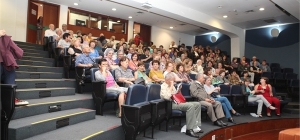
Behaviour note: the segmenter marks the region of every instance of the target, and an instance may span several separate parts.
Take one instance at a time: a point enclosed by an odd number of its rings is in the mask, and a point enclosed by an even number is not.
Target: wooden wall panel
[[[78,29],[79,30],[83,33],[87,33],[91,32],[94,37],[99,37],[100,33],[103,33],[108,40],[111,36],[115,36],[116,38],[116,40],[120,40],[121,38],[125,38],[123,39],[127,40],[127,34],[120,33],[116,33],[104,30],[93,29],[81,26],[72,25],[68,25],[68,30],[73,30],[75,34],[76,33]]]
[[[43,6],[44,11],[43,9],[43,25],[48,27],[49,24],[54,24],[55,28],[60,28],[59,25],[59,7],[55,5],[45,4]]]
[[[142,38],[144,43],[147,43],[149,45],[151,41],[150,42],[151,38],[151,26],[143,24],[140,24],[140,35]]]

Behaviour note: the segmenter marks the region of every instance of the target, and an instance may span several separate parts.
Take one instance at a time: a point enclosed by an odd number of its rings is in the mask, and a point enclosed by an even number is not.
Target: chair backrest
[[[263,77],[267,77],[269,79],[273,78],[272,77],[272,73],[270,72],[263,72],[261,76]]]
[[[159,99],[161,98],[160,95],[161,86],[157,84],[149,84],[151,85],[147,85],[148,99],[148,101]]]
[[[101,59],[99,58],[95,58],[94,60],[97,65]]]
[[[230,94],[230,85],[226,85],[220,84],[222,85],[219,85],[221,89],[220,90],[220,94]]]
[[[271,68],[275,67],[280,68],[280,64],[278,63],[271,63],[270,66]]]
[[[148,100],[147,97],[148,99],[148,93],[145,86],[143,85],[137,84],[133,84],[135,85],[131,85],[128,89],[127,95],[125,103],[127,105],[133,105],[144,102]]]
[[[284,74],[280,72],[275,72],[273,76],[274,79],[284,79]]]
[[[95,72],[99,70],[99,68],[91,68],[90,71],[91,76],[91,80],[92,82],[96,81],[95,76]]]
[[[183,96],[191,96],[190,91],[189,87],[190,89],[190,84],[184,83],[182,83],[182,87],[181,92]]]
[[[272,90],[273,95],[275,98],[277,94],[274,86],[273,85]]]
[[[279,67],[271,67],[271,71],[273,72],[277,72],[280,73],[281,72],[281,68]]]
[[[9,123],[10,119],[11,119],[15,109],[15,104],[16,90],[17,86],[14,84],[1,84],[1,108],[3,112],[2,112],[1,116],[6,117],[4,118],[0,118],[7,123]],[[4,113],[6,114],[3,114]]]
[[[242,94],[242,90],[240,85],[232,85],[231,87],[230,94]]]
[[[293,68],[284,68],[283,71],[283,73],[293,73]]]
[[[291,80],[290,87],[299,87],[299,79],[293,79],[295,80]]]
[[[189,75],[192,80],[196,80],[196,74],[189,74]]]
[[[286,73],[286,75],[285,79],[289,80],[293,79],[297,79],[297,74],[293,73]]]
[[[68,49],[70,48],[64,48],[64,56],[70,55],[68,53]]]
[[[145,63],[145,69],[147,70],[149,67],[149,63]]]

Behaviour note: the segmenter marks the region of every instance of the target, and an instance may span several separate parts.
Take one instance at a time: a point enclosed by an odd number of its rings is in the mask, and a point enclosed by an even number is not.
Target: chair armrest
[[[125,85],[125,82],[115,82],[121,87],[125,87],[126,83]]]
[[[69,55],[65,55],[64,57],[63,55],[64,66],[70,66],[71,64],[71,56]]]
[[[166,107],[167,111],[166,118],[167,120],[171,118],[172,114],[172,105],[173,101],[166,101]]]
[[[93,81],[92,83],[93,93],[95,97],[95,98],[99,98],[104,100],[106,93],[106,81]]]
[[[151,106],[149,102],[143,102],[145,103],[134,105],[121,105],[122,113],[122,120],[126,121],[126,125],[128,125],[141,124],[139,123],[148,119],[150,119],[149,121],[151,121],[151,110]],[[146,115],[150,115],[148,117],[144,116]]]

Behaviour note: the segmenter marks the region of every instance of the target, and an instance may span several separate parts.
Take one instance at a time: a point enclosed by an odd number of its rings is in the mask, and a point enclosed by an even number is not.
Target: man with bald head
[[[50,24],[49,27],[50,28],[45,31],[45,35],[43,36],[48,37],[53,36],[57,36],[55,29],[55,28],[54,24]]]
[[[91,52],[89,46],[84,44],[82,48],[82,52],[83,52],[82,54],[76,57],[75,66],[78,67],[83,67],[88,68],[92,67],[95,62],[95,60],[90,57],[89,54]]]
[[[199,73],[201,74],[197,74],[196,77],[197,79],[191,83],[190,88],[190,93],[193,97],[197,98],[201,105],[207,107],[207,113],[210,118],[214,124],[214,125],[221,126],[219,127],[227,126],[227,124],[222,121],[221,118],[225,117],[223,110],[222,105],[219,101],[215,101],[206,91],[204,87],[204,81],[205,83],[204,74]]]

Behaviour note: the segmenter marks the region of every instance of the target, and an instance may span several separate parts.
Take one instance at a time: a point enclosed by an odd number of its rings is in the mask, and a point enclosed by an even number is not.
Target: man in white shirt
[[[62,24],[62,34],[67,33],[69,33],[69,30],[67,30],[67,25],[66,24]]]
[[[54,28],[55,28],[54,25],[55,24],[50,24],[49,27],[50,28],[45,31],[45,35],[43,36],[48,37],[53,36],[57,36],[56,32]]]
[[[68,48],[70,46],[71,38],[71,37],[69,33],[65,33],[65,35],[64,33],[62,39],[60,39],[58,43],[57,48]]]
[[[178,48],[178,46],[174,43],[176,42],[172,41],[170,47],[169,45],[169,49],[174,48]]]

